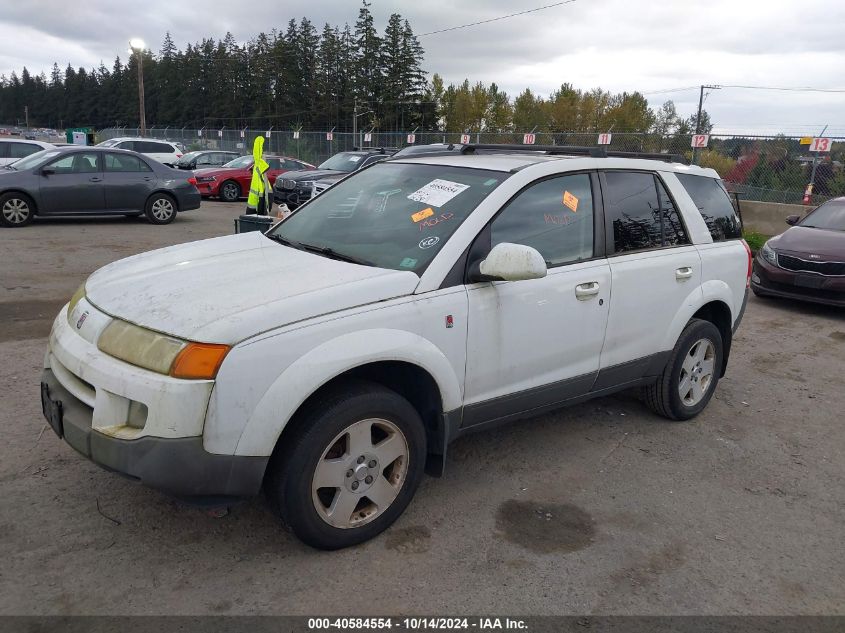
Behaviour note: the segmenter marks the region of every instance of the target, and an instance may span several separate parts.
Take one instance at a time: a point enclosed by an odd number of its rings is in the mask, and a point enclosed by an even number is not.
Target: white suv
[[[184,147],[180,144],[175,142],[139,137],[120,137],[107,140],[98,144],[98,146],[130,150],[144,154],[157,161],[169,166],[174,166],[178,160],[185,152]]]
[[[672,421],[692,418],[706,406],[727,366],[732,337],[744,310],[751,259],[729,198],[713,170],[640,158],[572,156],[534,151],[488,154],[471,145],[456,153],[384,161],[341,181],[264,234],[254,232],[178,245],[117,261],[92,274],[54,321],[41,388],[43,412],[58,435],[95,462],[180,497],[244,497],[263,490],[303,541],[320,548],[339,548],[369,539],[389,526],[408,505],[425,470],[440,475],[450,441],[468,432],[631,387],[641,387],[646,404]]]

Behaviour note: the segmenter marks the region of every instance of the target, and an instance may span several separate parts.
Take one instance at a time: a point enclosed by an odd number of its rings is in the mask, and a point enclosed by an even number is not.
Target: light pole
[[[143,72],[143,51],[145,47],[144,41],[138,38],[134,38],[129,41],[130,49],[130,53],[135,53],[138,69],[138,83],[139,103],[140,125],[140,136],[144,137],[146,132],[144,93]]]

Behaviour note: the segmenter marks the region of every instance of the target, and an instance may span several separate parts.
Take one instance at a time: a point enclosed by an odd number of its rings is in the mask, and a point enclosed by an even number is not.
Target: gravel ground
[[[125,218],[78,221],[40,221],[23,230],[0,230],[0,381],[4,386],[0,407],[0,614],[395,614],[400,613],[621,614],[845,614],[845,388],[845,311],[805,304],[752,298],[735,342],[729,370],[708,409],[692,423],[670,423],[655,417],[630,395],[610,397],[462,439],[453,446],[444,478],[426,478],[407,512],[384,535],[364,545],[331,554],[308,549],[280,528],[261,498],[245,502],[223,517],[179,503],[98,468],[55,437],[41,417],[38,386],[46,338],[54,315],[88,274],[110,261],[153,248],[229,233],[242,204],[207,203],[164,228]]]

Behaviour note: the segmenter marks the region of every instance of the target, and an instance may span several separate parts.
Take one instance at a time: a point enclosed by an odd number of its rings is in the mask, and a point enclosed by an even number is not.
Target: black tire
[[[642,391],[643,399],[647,406],[656,413],[671,420],[688,420],[699,414],[707,405],[716,389],[721,372],[723,355],[723,343],[720,331],[712,322],[693,318],[682,332],[663,371],[654,384],[644,387]],[[693,361],[691,353],[696,350],[696,345],[702,340],[711,342],[713,348],[711,360],[713,367],[712,372],[699,401],[690,396],[690,402],[685,402],[681,395],[681,381],[687,373],[683,363]],[[700,376],[696,376],[694,368],[692,380],[701,382]]]
[[[293,426],[282,438],[270,461],[264,487],[268,500],[297,537],[310,546],[320,549],[333,550],[357,544],[373,538],[391,525],[409,504],[422,478],[426,453],[426,436],[422,420],[412,405],[402,396],[378,384],[364,381],[352,381],[327,392],[292,421]],[[408,450],[403,479],[396,495],[383,510],[372,511],[374,518],[363,520],[361,525],[340,528],[330,524],[317,510],[317,494],[329,494],[323,510],[328,510],[334,495],[357,495],[358,500],[351,513],[351,518],[363,517],[365,506],[371,502],[365,493],[352,493],[344,488],[345,481],[339,481],[339,487],[320,488],[312,493],[312,481],[326,453],[339,444],[334,440],[348,428],[372,418],[388,421],[400,431]],[[349,476],[348,466],[356,467],[357,461],[348,444],[339,459],[350,459],[349,465],[340,466],[354,486],[357,475]],[[397,466],[378,464],[373,472],[377,480],[384,479],[384,472]],[[378,481],[371,485],[374,490]]]
[[[147,201],[145,208],[145,216],[150,223],[158,225],[165,225],[170,223],[175,219],[177,212],[177,206],[173,197],[164,193],[154,193]]]
[[[219,189],[220,195],[220,199],[226,202],[235,202],[239,200],[241,196],[241,187],[235,180],[227,180],[221,184]]]
[[[30,224],[35,214],[35,205],[33,200],[26,194],[15,192],[9,192],[0,196],[0,226],[18,228]]]

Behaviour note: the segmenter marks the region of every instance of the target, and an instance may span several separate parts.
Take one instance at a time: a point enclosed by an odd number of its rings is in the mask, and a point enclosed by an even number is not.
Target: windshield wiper
[[[335,251],[328,247],[311,245],[302,243],[298,245],[304,250],[322,255],[336,260],[368,266],[373,266],[375,265],[371,262]]]
[[[264,236],[281,244],[300,250],[303,250],[302,245],[299,243],[285,238],[277,234],[270,234],[268,233]]]

